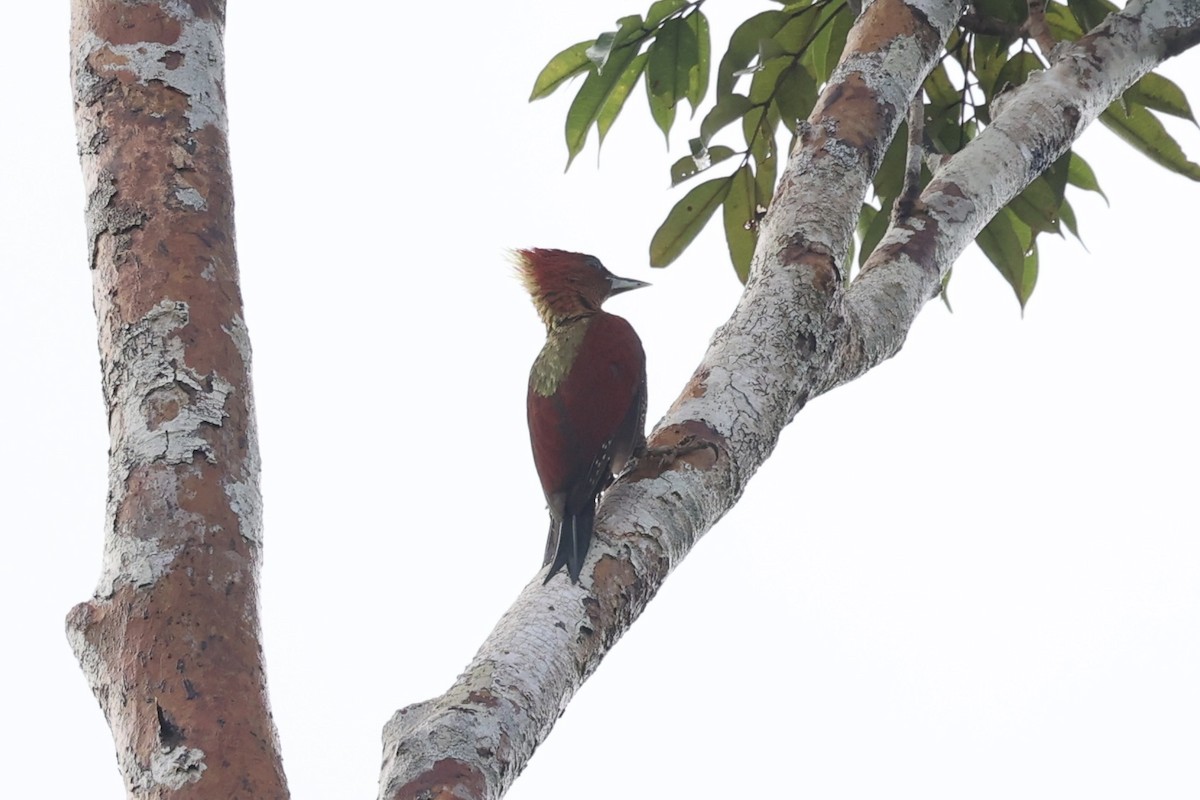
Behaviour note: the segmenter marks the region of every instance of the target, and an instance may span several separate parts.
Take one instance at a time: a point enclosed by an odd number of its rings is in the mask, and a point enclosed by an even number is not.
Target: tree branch
[[[847,313],[862,361],[842,373],[848,381],[896,353],[922,305],[937,294],[942,280],[956,259],[992,217],[1069,148],[1087,126],[1139,78],[1200,34],[1200,0],[1150,0],[1134,3],[1112,15],[1088,35],[1062,49],[1050,70],[1031,74],[1026,83],[1005,95],[1001,109],[993,109],[993,123],[965,148],[944,162],[920,198],[911,217],[899,220],[886,233],[846,296]]]
[[[1022,27],[1024,32],[1035,40],[1046,57],[1050,58],[1052,52],[1056,46],[1057,42],[1045,18],[1046,0],[1028,0],[1027,5],[1028,10],[1026,21]]]
[[[910,214],[920,192],[921,169],[925,159],[924,132],[924,105],[922,93],[918,92],[913,98],[910,104],[907,118],[908,130],[904,179],[902,189],[894,204],[892,211],[893,222]]]
[[[964,30],[975,34],[993,36],[1006,39],[1012,39],[1020,35],[1020,30],[1018,26],[998,18],[986,16],[973,10],[962,15],[959,23]]]
[[[731,319],[717,331],[703,361],[650,440],[667,446],[691,434],[711,443],[714,449],[696,451],[673,465],[642,465],[615,483],[601,503],[595,541],[580,585],[532,580],[446,695],[399,711],[385,728],[380,798],[494,798],[502,796],[576,690],[646,605],[673,566],[738,498],[746,483],[774,446],[781,431],[807,400],[858,376],[898,351],[917,313],[937,292],[943,274],[991,217],[1067,148],[1086,126],[1132,82],[1186,42],[1195,42],[1199,0],[1138,2],[1062,53],[1054,67],[1011,93],[992,125],[959,154],[944,163],[907,218],[898,220],[847,292],[842,290],[841,264],[868,181],[959,14],[957,3],[921,4],[919,11],[896,0],[876,0],[852,29],[842,62],[802,131],[762,227],[746,290]]]
[[[452,688],[442,697],[398,711],[385,728],[380,798],[494,798],[502,796],[576,691],[690,548],[736,502],[749,478],[770,453],[782,429],[808,399],[834,384],[848,338],[843,331],[841,265],[866,188],[915,93],[934,63],[962,8],[955,2],[906,4],[900,0],[875,0],[852,28],[843,59],[802,132],[762,228],[747,288],[732,318],[717,332],[700,367],[650,439],[652,445],[670,445],[691,434],[713,444],[669,465],[643,464],[617,482],[605,495],[597,515],[597,534],[579,586],[555,579],[544,588],[536,577],[519,596]]]

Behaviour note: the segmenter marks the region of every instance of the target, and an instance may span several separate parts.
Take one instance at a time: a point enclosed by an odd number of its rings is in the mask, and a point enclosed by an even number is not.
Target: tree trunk
[[[223,78],[224,1],[75,0],[72,4],[72,74],[78,139],[87,197],[87,221],[104,392],[111,437],[103,571],[94,596],[67,616],[68,637],[114,735],[118,761],[131,798],[282,798],[288,795],[267,697],[257,611],[261,532],[259,467],[249,369],[250,351],[238,284]]]

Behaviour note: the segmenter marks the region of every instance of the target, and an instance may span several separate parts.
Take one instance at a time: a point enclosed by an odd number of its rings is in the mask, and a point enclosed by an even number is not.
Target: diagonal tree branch
[[[1060,154],[1121,91],[1163,59],[1196,43],[1199,0],[1137,2],[1060,55],[1055,67],[1012,94],[993,125],[939,171],[910,216],[899,220],[848,290],[843,290],[842,259],[869,179],[960,12],[959,3],[876,0],[855,24],[839,66],[798,140],[762,228],[747,288],[731,319],[716,332],[700,367],[652,436],[651,444],[670,445],[690,434],[714,445],[671,464],[643,464],[617,482],[604,498],[598,518],[598,535],[580,585],[532,580],[446,695],[399,711],[385,727],[380,798],[501,797],[583,681],[642,610],[675,564],[737,499],[752,474],[769,454],[781,430],[810,398],[851,380],[898,351],[917,313],[938,291],[941,277],[987,221]]]
[[[847,251],[863,194],[915,93],[935,60],[961,9],[958,3],[878,0],[867,8],[851,32],[843,59],[800,136],[770,210],[762,224],[750,280],[733,318],[717,332],[700,367],[650,439],[652,445],[671,445],[689,434],[713,444],[672,464],[644,464],[609,490],[597,516],[597,536],[580,585],[533,579],[450,690],[440,698],[400,710],[385,727],[380,798],[501,797],[584,680],[643,609],[671,568],[738,498],[749,478],[771,451],[781,430],[809,398],[833,384],[845,347],[840,260]]]

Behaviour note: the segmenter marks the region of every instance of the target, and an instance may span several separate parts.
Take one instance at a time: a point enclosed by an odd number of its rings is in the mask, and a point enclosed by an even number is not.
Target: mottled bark
[[[223,79],[224,2],[220,0],[73,0],[71,32],[72,72],[78,140],[87,198],[87,225],[104,393],[111,439],[103,569],[95,594],[68,614],[68,637],[111,728],[128,793],[135,798],[286,798],[276,732],[268,707],[257,612],[261,530],[259,468],[250,380],[250,351],[238,284]]]
[[[690,434],[712,444],[670,464],[644,463],[618,481],[603,499],[597,517],[596,536],[580,583],[531,581],[445,696],[401,709],[386,726],[379,798],[496,798],[502,796],[573,695],[695,542],[736,502],[747,482],[772,450],[783,428],[808,400],[862,374],[899,350],[918,311],[937,294],[941,277],[989,218],[1051,163],[1120,92],[1162,59],[1195,44],[1200,30],[1200,0],[1139,2],[1057,56],[1055,67],[1012,94],[1005,109],[993,109],[993,127],[939,169],[927,190],[902,215],[861,274],[847,287],[842,263],[868,182],[963,6],[953,0],[876,0],[867,7],[851,32],[842,61],[799,137],[761,230],[748,285],[733,316],[716,334],[694,376],[651,437],[650,445],[669,445]]]

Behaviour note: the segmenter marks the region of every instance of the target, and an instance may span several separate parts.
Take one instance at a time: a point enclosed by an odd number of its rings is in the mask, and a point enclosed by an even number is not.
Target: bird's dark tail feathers
[[[578,583],[580,572],[589,547],[593,529],[595,512],[595,504],[586,504],[585,508],[573,513],[569,512],[564,514],[558,533],[557,551],[543,584],[548,583],[561,567],[566,566],[571,583]]]

